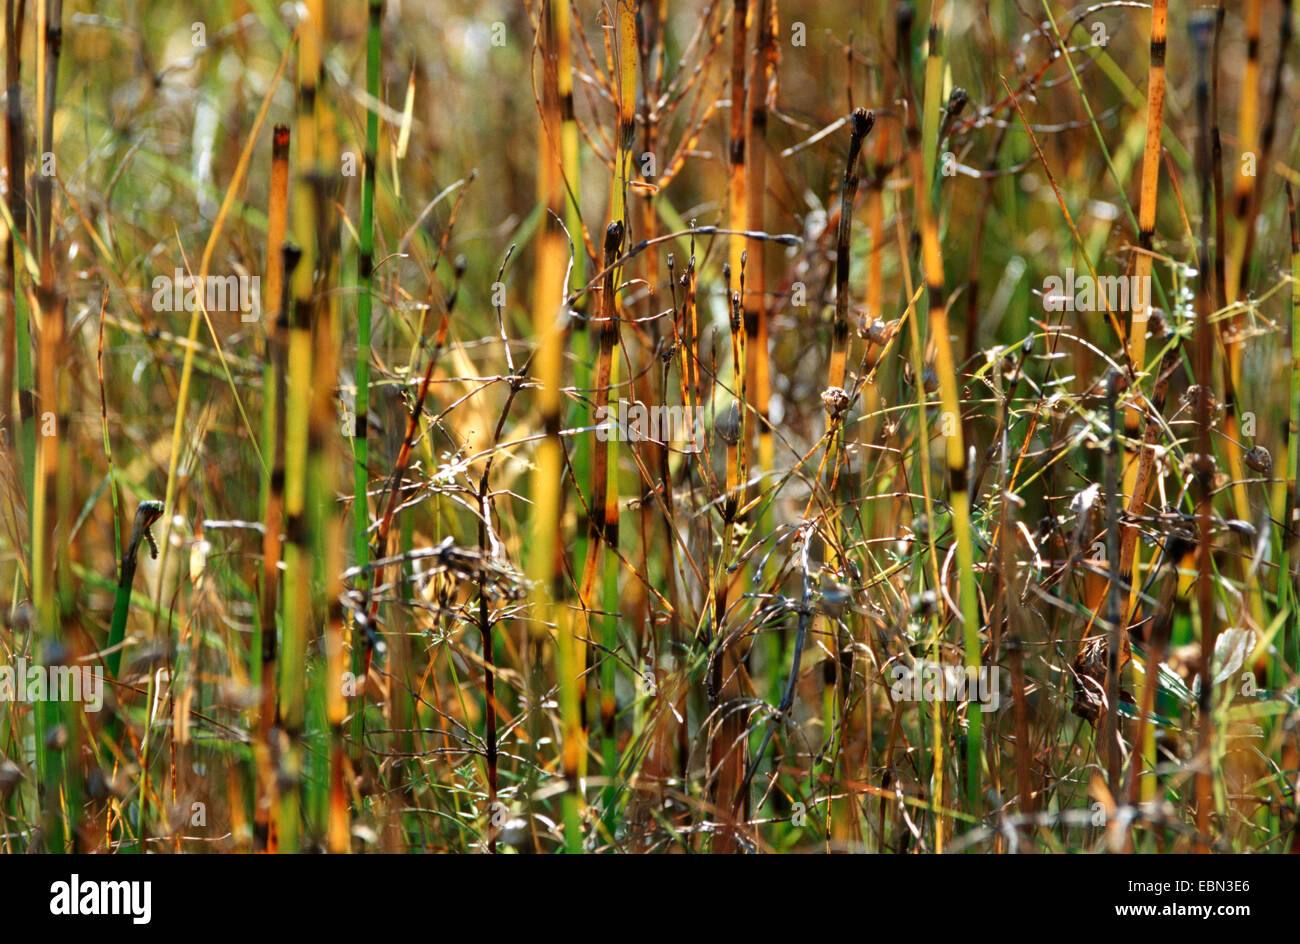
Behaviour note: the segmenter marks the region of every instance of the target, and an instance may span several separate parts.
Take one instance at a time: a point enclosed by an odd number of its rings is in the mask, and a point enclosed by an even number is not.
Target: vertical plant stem
[[[936,158],[942,64],[941,0],[932,5],[928,55],[926,64],[925,109],[922,143],[923,169],[914,182],[917,192],[924,272],[926,278],[931,336],[940,393],[941,427],[945,437],[952,525],[956,541],[959,578],[959,594],[968,684],[975,684],[981,665],[980,623],[976,593],[964,440],[956,369],[949,330],[942,255],[931,194]],[[967,716],[966,749],[966,794],[968,813],[977,814],[981,806],[982,721],[979,709],[972,705]]]
[[[618,647],[618,621],[620,613],[618,583],[620,555],[619,514],[620,491],[618,473],[619,437],[615,435],[606,441],[607,459],[606,466],[607,484],[603,506],[605,553],[603,573],[601,642],[603,646],[600,676],[600,709],[602,736],[602,754],[607,776],[612,778],[616,765],[616,745],[614,740],[616,651]],[[631,224],[627,202],[635,128],[637,77],[637,15],[639,0],[616,0],[615,50],[616,137],[617,147],[615,173],[611,186],[611,225],[618,223],[624,243],[631,240]],[[603,328],[613,326],[614,348],[611,353],[608,383],[610,392],[618,385],[621,345],[617,319],[621,299],[612,292],[609,299],[614,305]],[[612,284],[616,292],[622,277],[622,268],[616,268]]]
[[[1232,213],[1235,223],[1232,241],[1228,249],[1226,298],[1236,299],[1243,274],[1245,245],[1247,240],[1246,226],[1254,221],[1249,219],[1257,177],[1267,169],[1259,165],[1259,129],[1261,24],[1264,0],[1245,0],[1244,22],[1247,51],[1246,62],[1242,74],[1238,108],[1237,144],[1240,156],[1253,162],[1253,173],[1247,172],[1244,160],[1238,164],[1232,195]],[[1239,329],[1244,319],[1244,314],[1237,314],[1233,319],[1234,328]]]
[[[337,206],[340,179],[337,130],[333,114],[325,109],[326,73],[324,66],[330,36],[324,0],[320,2],[319,12],[307,26],[316,30],[319,45],[315,96],[317,143],[315,172],[312,176],[317,234],[317,285],[313,342],[314,354],[309,441],[310,464],[309,509],[316,520],[310,527],[316,567],[313,584],[313,612],[322,616],[323,672],[316,676],[313,698],[319,699],[328,736],[328,762],[321,765],[322,776],[314,778],[327,805],[325,827],[326,849],[335,854],[349,851],[351,839],[349,791],[347,784],[344,723],[348,712],[342,684],[347,663],[344,644],[344,618],[341,600],[347,529],[337,496],[339,472],[344,460],[338,420],[338,382],[343,338],[339,293],[333,289],[335,263],[340,254]],[[404,714],[410,662],[404,658],[405,646],[399,643],[392,648],[393,695],[390,711],[392,726],[404,738],[409,729]]]
[[[27,268],[15,265],[16,247],[24,244],[28,212],[26,189],[26,156],[21,83],[21,52],[24,29],[23,14],[25,7],[23,0],[5,0],[6,37],[5,50],[6,120],[7,222],[8,237],[5,248],[5,278],[6,302],[13,314],[17,404],[7,398],[3,405],[6,412],[16,405],[12,423],[13,441],[18,444],[24,498],[30,514],[34,504],[35,447],[34,396],[35,392],[27,294],[19,284]],[[30,581],[30,565],[26,570]]]
[[[599,346],[594,387],[595,420],[599,424],[610,423],[613,429],[598,426],[595,438],[613,444],[619,439],[618,416],[610,417],[609,402],[614,366],[619,347],[619,321],[617,316],[615,264],[624,235],[622,221],[613,221],[607,227],[604,242],[604,273],[600,295]],[[589,532],[580,593],[585,639],[592,639],[594,632],[591,616],[595,608],[595,582],[603,543],[615,549],[606,567],[617,567],[618,516],[616,503],[610,515],[609,487],[613,477],[607,466],[617,459],[617,451],[602,449],[598,444],[593,450],[591,473],[591,502],[589,516]],[[579,731],[572,756],[566,745],[565,764],[572,762],[575,774],[569,785],[575,791],[580,751],[585,751],[584,739]],[[580,837],[565,837],[570,851],[580,851]],[[613,615],[605,613],[606,621]]]
[[[358,324],[358,340],[355,369],[356,385],[353,437],[353,543],[354,565],[364,574],[357,579],[364,581],[369,558],[368,470],[369,459],[368,436],[369,388],[374,254],[374,206],[378,143],[378,115],[375,104],[379,100],[380,90],[382,0],[370,0],[368,8],[367,55],[367,94],[373,102],[366,115],[366,131],[357,270],[359,289],[357,312]],[[359,653],[361,646],[354,646],[354,652]]]
[[[850,247],[853,207],[859,182],[858,163],[862,142],[873,127],[875,118],[874,113],[858,107],[849,118],[851,134],[847,159],[841,187],[839,221],[836,240],[836,296],[828,384],[830,388],[844,388],[849,337],[850,333],[848,313],[849,299]]]
[[[382,59],[381,26],[384,5],[382,0],[370,0],[368,7],[367,53],[367,93],[371,101],[367,116],[357,274],[359,286],[358,307],[358,340],[355,371],[356,385],[353,436],[353,544],[354,565],[358,573],[354,587],[364,596],[370,585],[369,501],[369,440],[371,321],[374,287],[374,206],[378,151],[378,114],[376,108],[380,95],[380,72]],[[366,646],[354,621],[351,655],[351,670],[355,679],[364,679]],[[364,697],[354,707],[351,750],[354,763],[359,760],[364,732]]]
[[[66,371],[64,363],[65,300],[55,286],[52,237],[52,181],[46,156],[52,153],[57,71],[61,38],[61,0],[37,0],[37,111],[40,116],[37,147],[43,173],[36,179],[37,219],[37,245],[40,261],[40,284],[29,287],[29,307],[36,313],[41,335],[37,354],[35,418],[40,428],[36,444],[32,502],[30,508],[32,597],[45,659],[50,658],[61,635],[61,599],[56,591],[59,556],[56,536],[65,537],[72,521],[65,508],[71,498],[60,486],[60,468],[69,460],[66,439]],[[41,786],[43,796],[46,850],[62,852],[73,825],[61,816],[64,798],[59,795],[65,758],[79,754],[79,746],[60,755],[46,735],[57,724],[58,705],[45,700],[37,706]],[[69,766],[68,778],[75,777]]]
[[[748,227],[746,176],[746,135],[748,114],[746,107],[746,70],[747,52],[746,45],[749,23],[749,0],[733,0],[732,24],[732,56],[730,78],[730,127],[729,140],[728,219],[733,232],[728,239],[728,262],[732,278],[727,287],[728,297],[740,291],[741,255],[746,250],[747,240],[743,233]]]
[[[1109,790],[1112,796],[1119,796],[1122,758],[1122,745],[1120,741],[1119,706],[1120,673],[1123,665],[1121,654],[1124,645],[1126,628],[1122,623],[1122,588],[1119,577],[1119,511],[1122,501],[1119,486],[1122,455],[1119,438],[1117,402],[1122,381],[1117,371],[1111,370],[1106,381],[1107,419],[1110,432],[1105,467],[1106,552],[1109,574],[1107,593],[1107,654],[1105,722],[1102,731]]]
[[[1294,34],[1293,13],[1294,0],[1281,0],[1279,12],[1279,39],[1277,53],[1272,74],[1269,101],[1260,138],[1255,164],[1256,176],[1266,175],[1271,166],[1277,128],[1277,120],[1284,91],[1285,69]],[[1246,209],[1241,229],[1242,245],[1233,269],[1238,275],[1234,296],[1242,284],[1249,290],[1255,261],[1254,247],[1258,232],[1256,221],[1263,198],[1264,182],[1253,177],[1249,179],[1249,205]]]
[[[539,383],[539,404],[544,437],[538,444],[532,479],[533,504],[527,570],[532,586],[533,633],[540,639],[553,631],[561,724],[561,765],[567,787],[562,801],[565,849],[574,854],[582,851],[579,766],[586,749],[582,729],[579,693],[582,662],[572,612],[562,601],[563,549],[560,528],[560,495],[564,456],[560,434],[563,380],[564,300],[567,293],[565,256],[567,247],[559,216],[565,211],[565,150],[561,129],[565,114],[561,89],[567,87],[568,117],[572,117],[572,90],[567,61],[568,37],[568,13],[565,0],[548,0],[543,9],[541,46],[543,57],[542,119],[538,143],[538,192],[546,208],[538,244],[532,303],[534,333],[537,344],[534,371]],[[489,792],[495,800],[495,764],[489,763]],[[486,634],[483,643],[486,654],[492,642]]]
[[[1149,56],[1145,142],[1140,184],[1138,250],[1133,261],[1135,285],[1146,286],[1151,276],[1153,243],[1157,208],[1166,78],[1167,0],[1153,0],[1149,36]],[[1142,409],[1138,378],[1145,369],[1146,343],[1152,300],[1150,291],[1145,291],[1141,305],[1134,304],[1130,313],[1129,362],[1136,394],[1124,414],[1126,439],[1137,440],[1142,424]],[[1125,612],[1131,613],[1137,604],[1137,574],[1140,561],[1136,523],[1129,521],[1122,526],[1119,580],[1130,588]],[[1123,475],[1123,500],[1130,510],[1139,513],[1146,494],[1138,494],[1139,469],[1147,459],[1145,448],[1138,461],[1126,463]],[[1143,791],[1154,790],[1154,781],[1144,777],[1141,781]],[[1134,764],[1151,762],[1143,748],[1139,759]],[[1155,416],[1148,420],[1153,430],[1158,427]]]
[[[1138,249],[1134,264],[1134,273],[1141,286],[1150,275],[1153,261],[1151,253],[1156,219],[1166,74],[1165,66],[1167,15],[1167,0],[1154,0],[1151,13],[1147,97],[1146,130],[1140,189]],[[1148,293],[1144,306],[1132,308],[1129,340],[1129,359],[1134,373],[1144,369],[1147,323],[1151,301]],[[1133,469],[1126,473],[1125,494],[1131,496]],[[1129,418],[1136,420],[1139,414],[1135,407],[1128,411]]]
[[[0,319],[3,323],[3,335],[0,339],[0,411],[9,417],[13,417],[17,348],[17,313],[15,309],[14,282],[14,234],[10,232],[9,224],[5,222],[0,224],[0,280]],[[8,69],[20,46],[20,37],[10,37],[13,0],[6,0],[0,23],[0,47],[5,50],[6,81],[4,86],[8,95]],[[13,198],[11,149],[10,140],[13,133],[7,118],[9,110],[6,106],[4,123],[5,199]],[[19,424],[11,421],[10,442],[18,443]],[[8,219],[17,219],[15,208],[7,205]]]
[[[282,785],[278,815],[280,849],[292,853],[300,850],[302,820],[304,763],[303,740],[306,722],[306,656],[312,616],[312,526],[315,516],[308,510],[308,474],[313,460],[310,438],[314,362],[312,333],[316,317],[315,271],[319,261],[317,210],[318,82],[321,70],[320,43],[323,38],[323,2],[316,0],[309,7],[299,40],[296,133],[297,147],[294,207],[295,244],[302,254],[292,274],[293,301],[289,331],[285,425],[285,467],[284,512],[285,522],[284,625],[280,659],[279,721],[284,737],[284,753],[280,761]]]
[[[286,245],[289,174],[290,129],[282,125],[275,128],[273,134],[267,249],[267,355],[263,377],[263,453],[271,460],[264,484],[262,578],[260,590],[260,704],[257,741],[259,781],[254,814],[256,847],[271,852],[276,848],[271,810],[277,790],[272,761],[274,751],[271,735],[277,716],[277,604],[280,585],[281,538],[284,522],[284,508],[287,339],[292,296],[286,274],[292,274],[298,260],[298,249]]]
[[[1291,356],[1288,437],[1287,443],[1282,546],[1278,576],[1277,596],[1280,606],[1285,599],[1293,608],[1298,604],[1291,562],[1297,545],[1298,515],[1300,500],[1296,485],[1300,479],[1300,225],[1297,220],[1296,202],[1291,186],[1286,183],[1285,195],[1290,231],[1291,286],[1290,306],[1291,322]],[[1271,684],[1280,685],[1285,677],[1285,664],[1288,658],[1294,660],[1300,632],[1293,625],[1284,629],[1279,648],[1281,657],[1274,660]]]
[[[1208,851],[1206,843],[1213,800],[1214,751],[1212,662],[1216,636],[1211,550],[1212,503],[1214,468],[1210,435],[1211,415],[1211,392],[1214,340],[1210,321],[1214,305],[1211,293],[1213,282],[1210,254],[1212,202],[1212,154],[1210,118],[1210,38],[1217,30],[1213,14],[1197,14],[1191,22],[1192,39],[1197,55],[1196,105],[1199,129],[1196,152],[1201,218],[1198,244],[1198,283],[1195,305],[1196,452],[1193,465],[1197,519],[1197,606],[1200,623],[1201,664],[1200,668],[1201,686],[1198,700],[1199,736],[1195,779],[1197,843],[1198,851]]]

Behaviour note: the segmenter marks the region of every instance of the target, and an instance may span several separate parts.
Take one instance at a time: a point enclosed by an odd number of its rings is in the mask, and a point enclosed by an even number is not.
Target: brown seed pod
[[[883,346],[893,338],[899,328],[897,320],[887,323],[880,319],[875,319],[867,329],[865,337],[872,343]]]
[[[835,385],[826,389],[821,395],[824,404],[828,414],[833,419],[839,417],[848,407],[851,401],[849,394],[842,388]]]
[[[1261,474],[1268,474],[1272,468],[1272,459],[1269,450],[1261,445],[1257,445],[1243,454],[1243,461],[1247,467]]]

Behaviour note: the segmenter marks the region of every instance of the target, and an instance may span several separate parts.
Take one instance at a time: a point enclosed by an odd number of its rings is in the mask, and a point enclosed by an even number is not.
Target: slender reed
[[[746,45],[749,26],[749,0],[733,0],[732,27],[732,56],[730,72],[730,127],[728,143],[729,164],[728,189],[728,218],[732,230],[738,231],[728,239],[728,262],[732,280],[727,283],[728,297],[740,291],[741,253],[745,251],[748,243],[742,232],[749,227],[747,206],[746,171],[746,134],[749,115],[746,106],[746,64],[748,57]]]
[[[564,0],[548,0],[543,11],[542,30],[543,71],[542,124],[539,135],[538,190],[546,209],[538,244],[532,303],[534,335],[538,341],[533,370],[540,385],[539,398],[543,438],[538,444],[532,480],[533,507],[527,568],[532,587],[533,630],[538,637],[554,632],[562,734],[561,762],[568,789],[563,801],[565,845],[570,853],[582,851],[579,767],[585,749],[579,707],[579,680],[581,661],[570,609],[563,604],[561,576],[564,570],[560,527],[563,450],[560,434],[562,399],[564,322],[562,305],[566,292],[566,238],[559,221],[566,205],[564,186],[564,151],[561,128],[563,117],[560,75],[550,57],[558,45],[562,25],[567,35],[567,9]],[[496,802],[495,732],[489,734],[489,802]],[[495,677],[489,661],[486,698],[493,701]],[[483,642],[485,657],[490,658],[492,641],[485,626]]]
[[[777,66],[779,61],[778,14],[775,0],[760,0],[754,55],[759,63],[749,91],[749,115],[747,167],[747,230],[767,230],[768,126],[770,109],[776,105]],[[744,302],[747,360],[747,388],[753,395],[758,448],[756,468],[763,472],[772,471],[774,452],[769,417],[771,394],[771,362],[769,348],[769,325],[770,311],[766,243],[759,241],[752,244],[746,275],[747,290]],[[771,529],[769,519],[761,529],[765,533]]]
[[[352,434],[353,456],[353,547],[354,565],[365,575],[370,556],[368,499],[370,374],[371,322],[374,285],[374,209],[379,117],[374,105],[380,94],[382,0],[370,0],[368,7],[367,52],[367,93],[373,106],[367,109],[357,272],[359,290],[357,308],[358,339],[355,368],[356,388]],[[360,664],[358,658],[362,647],[357,644],[354,648],[354,671]]]
[[[618,539],[617,491],[611,496],[611,483],[615,481],[615,472],[608,467],[617,461],[617,450],[595,447],[592,455],[588,537],[580,594],[586,640],[594,638],[592,615],[595,610],[595,583],[603,544],[609,549],[612,560],[607,561],[606,586],[609,580],[608,570],[616,568]],[[615,264],[624,236],[622,221],[614,221],[607,226],[604,242],[604,272],[600,294],[599,343],[592,403],[598,420],[608,422],[610,394],[616,356],[620,346],[620,326],[617,314]],[[565,763],[572,763],[576,778],[583,738],[578,734],[574,748],[566,748]],[[565,836],[570,851],[578,851],[581,837]],[[606,626],[614,620],[615,614],[607,611],[604,616]],[[611,446],[619,438],[616,430],[608,436]],[[576,780],[570,779],[570,790],[577,790]],[[576,665],[569,672],[576,675]]]
[[[1226,297],[1236,298],[1245,262],[1246,227],[1251,210],[1258,174],[1267,170],[1258,164],[1259,154],[1260,55],[1263,0],[1246,0],[1244,18],[1247,54],[1242,76],[1238,107],[1237,143],[1242,162],[1234,176],[1231,210],[1235,225],[1232,242],[1228,249]],[[1234,328],[1240,329],[1242,315],[1234,316]],[[1247,171],[1246,160],[1253,164],[1253,173]]]
[[[307,21],[301,32],[298,50],[296,138],[297,144],[294,207],[294,241],[302,255],[291,276],[293,299],[289,329],[286,384],[284,517],[286,540],[284,552],[284,624],[280,649],[279,724],[286,740],[279,766],[282,784],[277,822],[281,851],[299,851],[303,808],[304,746],[307,702],[306,661],[311,622],[313,519],[308,507],[309,470],[314,466],[310,434],[314,379],[313,328],[316,318],[315,274],[320,249],[317,216],[318,164],[318,84],[322,67],[320,44],[324,34],[323,3],[317,0],[308,7]]]
[[[1300,492],[1296,492],[1300,474],[1300,226],[1297,221],[1296,203],[1291,185],[1284,184],[1290,232],[1291,286],[1290,306],[1291,322],[1291,357],[1289,411],[1282,546],[1278,575],[1277,599],[1288,601],[1293,608],[1297,605],[1296,587],[1292,569],[1292,561],[1297,545],[1297,534],[1300,530]],[[1294,657],[1300,632],[1291,626],[1284,634],[1279,648],[1284,655]],[[1284,671],[1285,659],[1275,660],[1274,684],[1279,684]]]
[[[263,377],[263,453],[271,458],[264,480],[262,577],[260,588],[260,707],[258,719],[259,785],[255,808],[255,847],[273,852],[276,844],[270,814],[276,787],[271,761],[273,750],[271,735],[277,712],[276,668],[281,542],[284,520],[284,507],[287,340],[291,294],[286,274],[294,272],[300,254],[296,248],[286,245],[289,174],[289,128],[282,125],[275,128],[273,134],[267,249],[267,299],[272,307],[267,313],[267,354]]]
[[[380,96],[380,83],[383,0],[370,0],[368,7],[367,51],[367,93],[371,101],[367,113],[357,273],[359,292],[357,305],[358,337],[355,372],[356,389],[353,420],[353,566],[359,570],[354,589],[364,594],[368,588],[370,549],[369,526],[369,442],[371,323],[374,288],[374,208],[378,150],[378,113],[375,106]],[[354,678],[364,679],[367,648],[355,620],[351,649],[351,669]],[[351,734],[351,751],[354,763],[360,758],[364,726],[364,704],[354,710]]]
[[[836,239],[836,268],[835,273],[836,297],[828,380],[828,388],[844,388],[849,337],[850,333],[848,313],[849,299],[850,243],[853,208],[859,181],[858,161],[862,143],[874,125],[875,114],[859,107],[850,116],[850,139],[840,196],[840,211]]]
[[[1212,199],[1212,136],[1210,124],[1210,39],[1217,29],[1214,15],[1199,12],[1189,25],[1197,58],[1196,107],[1199,132],[1196,151],[1201,217],[1197,249],[1199,275],[1195,303],[1196,314],[1194,371],[1196,382],[1196,454],[1192,463],[1197,526],[1197,609],[1200,622],[1201,672],[1202,683],[1198,700],[1198,763],[1195,780],[1197,834],[1207,837],[1213,804],[1213,691],[1211,667],[1217,633],[1212,574],[1211,541],[1214,465],[1211,448],[1211,392],[1214,340],[1210,320],[1214,305],[1211,292],[1213,281],[1210,255]],[[1198,839],[1198,851],[1206,851],[1203,839]]]
[[[1252,284],[1252,269],[1258,264],[1253,251],[1258,232],[1256,221],[1263,199],[1264,182],[1257,179],[1260,175],[1267,175],[1272,163],[1272,156],[1275,143],[1281,102],[1285,93],[1285,68],[1294,35],[1293,11],[1295,0],[1281,0],[1279,12],[1279,37],[1277,53],[1271,78],[1269,99],[1259,140],[1258,151],[1254,162],[1256,174],[1248,178],[1249,199],[1239,231],[1241,241],[1240,250],[1234,255],[1232,297],[1236,297],[1242,282],[1249,289]]]
[[[1152,269],[1152,249],[1155,229],[1166,78],[1165,66],[1168,0],[1154,0],[1151,13],[1147,94],[1146,132],[1140,187],[1138,249],[1134,261],[1135,285],[1146,285]],[[1143,305],[1130,311],[1129,364],[1135,378],[1145,369],[1145,353],[1152,298],[1145,296]],[[1124,524],[1122,534],[1120,579],[1133,586],[1132,578],[1134,557],[1137,552],[1137,527],[1132,522]],[[1129,502],[1129,508],[1139,507],[1145,496],[1135,495],[1140,462],[1125,465],[1123,480],[1125,500]],[[1137,439],[1141,421],[1141,408],[1136,401],[1125,410],[1125,432],[1129,439]],[[1136,591],[1132,588],[1128,605],[1130,609],[1136,604]]]
[[[936,164],[939,90],[942,67],[941,0],[932,6],[926,69],[925,101],[927,105],[922,140],[922,166],[914,178],[918,208],[924,270],[927,286],[931,338],[939,384],[941,428],[945,441],[953,529],[956,540],[959,575],[959,597],[967,673],[973,683],[981,666],[980,620],[975,581],[966,460],[956,365],[953,357],[944,284],[943,258],[931,196],[931,184]],[[982,755],[982,721],[980,711],[973,709],[967,715],[966,750],[966,792],[970,812],[979,810]]]

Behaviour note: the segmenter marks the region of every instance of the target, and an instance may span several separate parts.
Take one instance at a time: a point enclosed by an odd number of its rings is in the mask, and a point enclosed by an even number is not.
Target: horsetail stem
[[[281,763],[283,780],[277,826],[282,850],[295,853],[299,849],[303,808],[304,749],[302,740],[307,719],[307,652],[312,616],[312,549],[318,521],[309,506],[309,471],[316,463],[310,434],[316,359],[313,355],[313,332],[319,316],[315,281],[320,249],[317,213],[321,170],[318,165],[319,131],[318,85],[322,69],[320,46],[325,37],[324,2],[315,0],[309,6],[298,49],[295,194],[293,211],[295,242],[303,255],[292,273],[285,273],[292,283],[293,299],[288,333],[284,510],[286,542],[284,554],[284,627],[280,656],[279,721],[288,742]]]
[[[918,203],[924,273],[926,278],[931,338],[940,393],[941,429],[944,436],[953,529],[956,540],[960,606],[967,677],[974,680],[981,668],[980,622],[975,580],[966,461],[956,364],[953,357],[944,284],[943,260],[930,190],[936,166],[943,36],[940,26],[943,4],[937,1],[932,7],[926,68],[925,101],[926,108],[922,140],[923,174],[914,181]],[[973,709],[967,714],[966,759],[966,802],[971,811],[979,810],[983,746],[981,714]]]
[[[561,505],[559,497],[563,467],[563,446],[560,436],[563,379],[564,301],[566,294],[566,242],[559,216],[565,209],[565,148],[562,128],[564,117],[561,74],[550,58],[558,48],[567,52],[567,10],[562,0],[547,0],[542,23],[543,77],[542,125],[539,137],[538,191],[545,209],[533,288],[533,325],[538,344],[534,370],[541,386],[539,400],[543,438],[538,445],[532,481],[533,509],[527,565],[532,587],[533,633],[541,638],[553,631],[562,735],[562,766],[567,788],[563,803],[565,848],[572,853],[582,851],[579,781],[579,763],[586,750],[579,708],[580,652],[570,609],[564,605],[560,578],[564,568],[560,523]],[[490,798],[496,800],[495,769],[490,757]],[[483,639],[485,654],[492,641]],[[494,734],[488,750],[495,752]],[[570,83],[568,105],[572,107]]]
[[[131,535],[121,557],[116,595],[107,646],[106,668],[115,679],[119,678],[126,623],[130,605],[131,590],[137,565],[137,552],[142,539],[148,543],[152,558],[157,559],[159,555],[158,547],[150,530],[151,526],[163,513],[162,503],[155,500],[147,500],[139,503],[136,510]]]
[[[1211,34],[1217,34],[1216,17],[1204,11],[1194,16],[1189,26],[1197,57],[1196,106],[1199,132],[1196,151],[1201,217],[1197,247],[1199,275],[1195,301],[1196,323],[1194,336],[1196,393],[1195,412],[1197,450],[1193,470],[1197,526],[1196,557],[1202,679],[1208,678],[1217,634],[1213,596],[1211,538],[1213,463],[1211,455],[1211,391],[1214,345],[1211,320],[1213,310],[1211,252],[1212,177],[1219,177],[1212,169],[1211,92]],[[1203,684],[1198,701],[1200,766],[1195,777],[1198,835],[1207,836],[1212,808],[1212,753],[1214,736],[1212,709],[1213,685]],[[1198,851],[1205,851],[1203,842],[1198,842]]]

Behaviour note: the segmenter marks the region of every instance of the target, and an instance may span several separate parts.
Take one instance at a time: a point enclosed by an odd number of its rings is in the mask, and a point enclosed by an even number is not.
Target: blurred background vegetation
[[[947,3],[576,0],[562,17],[550,2],[6,2],[4,448],[0,455],[0,574],[7,595],[0,662],[101,666],[111,653],[115,603],[140,502],[164,501],[157,559],[141,551],[105,711],[0,701],[0,848],[135,851],[1019,851],[1288,851],[1297,841],[1296,595],[1289,571],[1295,266],[1284,185],[1300,183],[1291,2],[1222,3],[1210,61],[1221,180],[1198,167],[1197,52],[1188,4],[1170,10],[1151,256],[1157,309],[1143,358],[1131,359],[1132,311],[1047,312],[1045,278],[1135,272],[1150,99],[1151,4],[952,0]],[[702,455],[626,441],[612,447],[615,534],[593,522],[600,318],[608,303],[621,325],[608,399],[703,406],[709,425]],[[993,670],[1002,706],[977,722],[977,700],[898,701],[892,668],[963,664]],[[154,294],[176,272],[259,278],[256,310],[165,311]],[[273,298],[275,127],[289,129],[288,237],[304,258]],[[545,328],[561,315],[560,435],[548,420]],[[870,110],[843,246],[838,246],[854,109]],[[299,516],[273,517],[278,454],[306,495]],[[1148,427],[1154,472],[1146,502],[1127,506]],[[571,79],[576,164],[547,135],[568,119],[562,75]],[[277,363],[277,316],[290,336],[310,309],[303,348]],[[278,554],[304,553],[283,581],[267,576],[266,524]],[[625,224],[610,292],[602,246],[611,221]],[[1111,566],[1123,526],[1139,547],[1131,575]],[[373,155],[373,252],[364,253],[367,155]],[[736,364],[767,360],[764,407]],[[951,496],[967,481],[971,498],[966,551]],[[567,282],[546,268],[545,239],[560,232]],[[926,193],[943,264],[926,272]],[[732,166],[739,90],[749,171]],[[954,368],[939,349],[936,308],[947,316]],[[956,459],[946,380],[960,401]],[[737,221],[735,180],[748,183],[748,215]],[[357,309],[366,293],[374,309],[365,343]],[[1202,428],[1218,465],[1201,475]],[[1205,258],[1228,280],[1206,285]],[[1213,344],[1209,377],[1194,359]],[[1202,422],[1197,389],[1215,395]]]

